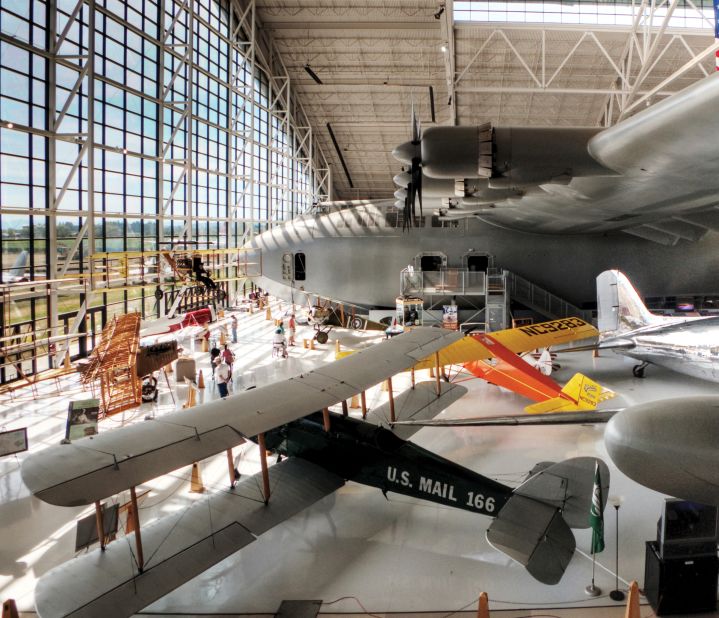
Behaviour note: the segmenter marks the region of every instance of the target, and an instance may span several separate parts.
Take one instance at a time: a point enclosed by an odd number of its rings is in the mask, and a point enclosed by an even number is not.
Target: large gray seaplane
[[[596,470],[600,472],[604,497],[608,494],[609,472],[603,461],[587,456],[536,466],[526,481],[513,489],[428,451],[407,440],[417,428],[393,426],[395,421],[430,419],[467,392],[461,385],[437,381],[421,382],[394,398],[391,388],[389,402],[362,420],[327,410],[359,393],[430,356],[439,363],[439,351],[462,337],[457,332],[419,328],[322,367],[278,383],[240,393],[232,397],[44,450],[28,457],[22,467],[23,480],[36,497],[61,507],[96,504],[99,537],[104,539],[101,500],[130,489],[136,527],[125,543],[115,542],[57,567],[41,577],[35,591],[36,607],[41,618],[60,616],[129,616],[260,537],[264,533],[352,481],[492,518],[486,537],[494,547],[524,565],[531,576],[546,584],[558,583],[576,550],[572,528],[587,528]],[[227,450],[232,488],[219,492],[184,510],[140,529],[135,487],[151,479]],[[231,449],[248,439],[256,441],[260,448],[262,472],[234,484]],[[267,467],[266,449],[288,456],[283,462]]]
[[[599,272],[615,267],[632,274],[645,293],[652,296],[717,293],[714,273],[719,265],[717,247],[719,178],[719,150],[715,146],[719,132],[719,75],[715,74],[609,128],[513,128],[489,126],[430,127],[421,133],[415,123],[411,141],[396,148],[406,170],[395,179],[400,185],[396,200],[328,204],[326,214],[310,213],[277,226],[251,240],[250,246],[262,251],[263,286],[284,299],[303,291],[345,302],[368,306],[394,306],[400,272],[409,265],[429,271],[457,266],[471,279],[473,270],[485,268],[489,256],[500,267],[513,272],[579,306],[595,302],[594,279]]]

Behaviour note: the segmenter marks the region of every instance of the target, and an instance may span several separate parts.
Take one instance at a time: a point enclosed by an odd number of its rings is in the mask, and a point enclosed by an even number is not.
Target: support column
[[[387,380],[387,384],[389,396],[390,414],[390,423],[394,423],[396,419],[395,416],[395,407],[393,393],[392,378],[388,376]]]
[[[138,571],[142,574],[144,567],[144,561],[141,536],[137,499],[135,487],[131,487],[130,492],[132,508],[132,515],[134,522],[137,557]]]
[[[365,391],[360,392],[362,416],[363,420],[366,419],[367,414],[366,395]]]
[[[441,376],[440,365],[439,352],[435,352],[435,366],[436,388],[436,393],[438,398],[441,394],[441,386],[440,382]]]
[[[260,460],[263,485],[263,495],[265,504],[268,504],[270,496],[270,487],[267,460],[267,451],[266,449],[264,433],[260,433],[258,436],[258,443],[260,454]]]
[[[228,448],[226,452],[230,482],[230,488],[234,488],[236,483],[234,461],[232,448]]]
[[[348,415],[348,405],[346,400],[343,400],[342,403],[342,412],[343,416],[347,417]]]
[[[100,501],[96,501],[95,506],[96,524],[98,537],[100,544],[101,550],[104,551],[106,546],[105,542],[104,525],[104,521],[102,507]]]
[[[330,430],[330,417],[328,408],[323,408],[322,412],[323,414],[323,420],[324,430],[327,432],[331,431]]]

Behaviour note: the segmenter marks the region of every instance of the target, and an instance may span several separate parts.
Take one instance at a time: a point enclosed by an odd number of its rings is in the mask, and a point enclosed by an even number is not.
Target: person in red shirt
[[[232,372],[232,366],[235,358],[233,352],[229,349],[229,345],[225,344],[224,348],[221,354],[223,360],[229,367]]]
[[[294,347],[295,343],[295,335],[296,329],[295,314],[291,314],[288,325],[289,337],[289,345]]]

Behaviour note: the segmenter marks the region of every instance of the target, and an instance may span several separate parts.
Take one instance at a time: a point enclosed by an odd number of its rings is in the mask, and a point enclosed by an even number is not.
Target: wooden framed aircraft
[[[232,485],[231,449],[247,439],[256,440],[261,451],[261,472],[180,512],[141,529],[134,506],[135,530],[125,543],[114,543],[55,568],[38,580],[35,603],[40,616],[129,616],[253,541],[270,529],[351,481],[492,517],[486,536],[492,545],[520,563],[540,582],[553,585],[560,580],[574,553],[575,541],[571,528],[588,528],[595,466],[599,466],[606,497],[610,473],[602,461],[588,456],[539,465],[525,482],[513,489],[428,451],[407,440],[417,428],[393,426],[395,421],[430,419],[465,393],[464,387],[435,380],[417,384],[395,398],[390,389],[389,401],[362,420],[331,412],[327,409],[430,357],[439,370],[440,350],[462,338],[459,333],[421,327],[299,376],[225,399],[42,451],[24,460],[22,478],[35,496],[54,505],[73,506],[96,503],[98,529],[102,529],[100,500],[129,489],[135,503],[136,485],[212,455],[227,451]],[[289,458],[269,468],[265,454],[268,448]]]

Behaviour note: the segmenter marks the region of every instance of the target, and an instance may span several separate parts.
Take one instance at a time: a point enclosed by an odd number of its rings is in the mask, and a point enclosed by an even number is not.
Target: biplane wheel
[[[357,330],[361,330],[363,327],[363,321],[360,317],[355,317],[351,319],[349,324],[350,328]]]
[[[327,343],[329,336],[328,338],[328,333],[320,331],[316,334],[316,339],[319,344],[323,344]]]
[[[644,378],[645,376],[645,365],[641,364],[642,365],[635,365],[632,370],[634,377],[639,378]]]

